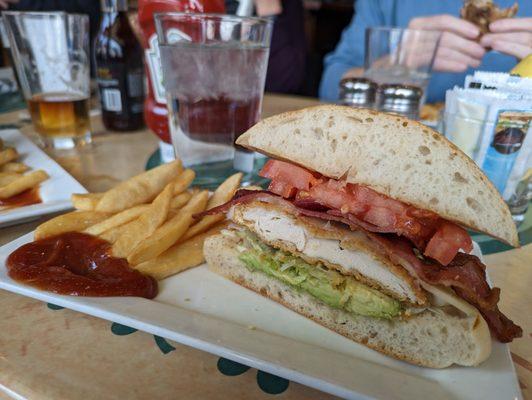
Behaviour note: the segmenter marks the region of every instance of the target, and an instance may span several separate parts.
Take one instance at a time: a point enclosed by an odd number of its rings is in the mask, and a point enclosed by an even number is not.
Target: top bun
[[[397,115],[383,113],[371,110],[331,105],[323,105],[277,115],[261,121],[239,137],[236,143],[278,159],[289,161],[334,179],[344,179],[350,183],[365,185],[382,194],[422,209],[429,210],[448,220],[490,235],[513,246],[519,246],[518,236],[510,211],[497,190],[472,160],[441,134],[422,124]]]

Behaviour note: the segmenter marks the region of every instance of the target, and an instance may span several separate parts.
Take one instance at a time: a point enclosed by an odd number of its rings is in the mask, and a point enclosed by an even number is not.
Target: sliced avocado
[[[393,318],[401,312],[401,304],[396,300],[358,281],[351,276],[347,276],[326,268],[323,264],[311,265],[302,259],[286,252],[275,249],[260,241],[257,236],[248,230],[243,230],[236,233],[243,241],[243,245],[238,247],[240,252],[239,259],[252,271],[259,271],[290,285],[295,288],[306,292],[331,307],[342,309],[353,314],[382,318]]]

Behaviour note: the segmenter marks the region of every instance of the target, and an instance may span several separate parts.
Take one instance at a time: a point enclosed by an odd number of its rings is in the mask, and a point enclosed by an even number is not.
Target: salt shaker
[[[376,83],[366,78],[343,78],[340,83],[340,94],[339,96],[341,104],[354,107],[361,107],[370,108],[374,107],[376,95],[377,87]]]
[[[419,111],[421,99],[423,94],[422,89],[416,86],[396,84],[384,84],[379,86],[377,93],[377,97],[378,109],[385,112],[389,112],[403,115],[411,119],[419,119]]]

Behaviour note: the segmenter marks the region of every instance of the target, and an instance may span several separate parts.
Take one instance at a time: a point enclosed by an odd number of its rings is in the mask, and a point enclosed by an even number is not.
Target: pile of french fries
[[[193,215],[225,203],[233,197],[241,182],[242,174],[238,173],[230,177],[224,182],[210,195],[209,191],[189,188],[196,175],[193,170],[183,169],[181,161],[177,160],[135,176],[104,193],[72,194],[72,201],[76,211],[56,217],[40,225],[35,232],[35,240],[41,239],[72,231],[81,232],[97,236],[111,243],[112,256],[126,258],[131,266],[143,273],[161,279],[198,265],[204,262],[202,249],[205,238],[220,231],[225,226],[224,215],[208,215],[198,220],[194,219]]]
[[[42,182],[49,178],[48,174],[42,170],[33,171],[25,174],[30,168],[21,162],[16,161],[19,157],[17,150],[12,147],[6,147],[0,138],[0,200],[4,200],[17,195],[27,190],[34,188]]]

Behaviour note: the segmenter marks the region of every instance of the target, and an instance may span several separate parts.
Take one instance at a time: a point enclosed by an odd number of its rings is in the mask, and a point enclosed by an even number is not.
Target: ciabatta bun
[[[330,105],[324,105],[276,115],[261,121],[237,139],[237,144],[260,152],[272,157],[295,163],[335,179],[344,179],[350,183],[366,185],[382,194],[426,210],[432,211],[446,219],[488,234],[514,246],[519,246],[517,232],[508,207],[496,189],[475,163],[442,135],[423,124],[398,116],[369,110]]]
[[[260,272],[251,272],[238,258],[238,254],[235,248],[236,242],[222,235],[208,237],[204,245],[204,254],[211,270],[241,285],[275,301],[300,314],[350,339],[383,353],[405,361],[425,367],[442,368],[455,364],[467,366],[477,365],[486,359],[491,351],[491,339],[487,324],[478,312],[473,315],[453,315],[442,310],[436,311],[426,310],[407,319],[390,320],[353,315],[328,306],[302,291],[298,291],[283,283]]]

